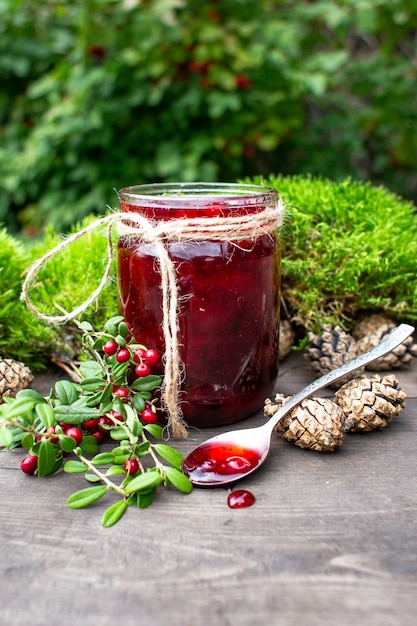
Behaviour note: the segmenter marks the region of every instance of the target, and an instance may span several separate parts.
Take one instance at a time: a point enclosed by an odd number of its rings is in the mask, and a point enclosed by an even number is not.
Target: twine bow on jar
[[[163,357],[164,377],[161,393],[162,408],[166,411],[168,419],[167,427],[174,437],[187,437],[187,427],[182,415],[180,400],[180,390],[182,379],[185,374],[179,351],[178,332],[179,298],[175,266],[168,252],[168,243],[184,241],[226,241],[240,248],[243,241],[255,241],[257,237],[275,232],[283,223],[284,207],[282,201],[278,198],[277,203],[258,212],[233,216],[224,216],[193,218],[182,218],[159,222],[153,222],[137,212],[115,212],[96,220],[81,230],[68,237],[32,264],[28,271],[22,287],[21,297],[31,311],[41,319],[50,323],[63,324],[77,317],[83,312],[97,299],[110,278],[113,254],[112,228],[117,224],[119,236],[139,238],[147,242],[154,244],[161,277],[162,305],[162,327],[165,345],[165,352]],[[78,239],[102,226],[107,227],[107,262],[100,284],[83,303],[65,315],[45,315],[30,300],[30,291],[41,269],[47,261]]]

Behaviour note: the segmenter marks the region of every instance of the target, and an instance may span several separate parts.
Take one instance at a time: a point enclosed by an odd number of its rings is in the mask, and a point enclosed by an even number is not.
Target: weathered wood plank
[[[196,489],[188,496],[162,489],[150,509],[140,510],[130,508],[119,524],[107,530],[100,528],[100,517],[112,496],[84,511],[69,510],[65,498],[86,484],[80,476],[61,474],[41,480],[23,475],[18,468],[21,451],[0,451],[0,535],[3,541],[0,556],[0,618],[4,626],[41,626],[52,623],[93,625],[194,626],[270,626],[331,625],[414,626],[417,609],[417,429],[416,368],[396,373],[402,385],[409,387],[409,400],[403,413],[382,432],[349,435],[341,448],[330,455],[301,450],[275,437],[271,456],[263,467],[243,483],[258,498],[252,508],[232,511],[226,504],[226,489]],[[298,354],[283,362],[278,387],[285,394],[293,393],[312,379]],[[175,444],[184,454],[217,430],[191,431],[187,440]],[[264,420],[260,414],[246,422],[249,426]]]

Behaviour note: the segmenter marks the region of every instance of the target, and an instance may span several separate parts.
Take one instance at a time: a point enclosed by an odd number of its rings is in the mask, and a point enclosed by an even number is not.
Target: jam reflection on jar
[[[265,233],[256,238],[237,242],[229,241],[180,241],[166,243],[168,253],[175,266],[180,304],[178,323],[180,354],[186,371],[181,388],[181,408],[188,425],[201,427],[228,424],[242,420],[261,408],[266,397],[272,392],[278,372],[278,352],[280,273],[280,250],[276,234]],[[181,218],[231,216],[265,210],[268,204],[277,200],[276,191],[264,187],[206,184],[201,189],[192,184],[176,185],[132,186],[119,192],[121,211],[138,212],[154,222]],[[118,280],[121,312],[132,327],[136,340],[163,353],[165,348],[162,327],[162,295],[158,259],[154,244],[131,236],[120,238],[118,246]]]

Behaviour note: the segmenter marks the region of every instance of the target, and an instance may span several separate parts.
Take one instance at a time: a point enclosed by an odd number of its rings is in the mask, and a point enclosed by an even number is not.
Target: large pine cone
[[[397,326],[395,322],[383,314],[374,314],[364,319],[356,325],[352,332],[353,337],[357,340],[358,352],[361,354],[371,349],[379,343]],[[409,364],[412,360],[413,356],[417,356],[417,344],[413,343],[413,337],[408,337],[404,342],[395,348],[388,354],[374,361],[367,366],[367,369],[375,371],[384,371],[393,369],[397,369],[404,365]]]
[[[362,376],[347,383],[335,393],[335,400],[347,417],[354,422],[351,428],[351,432],[368,431],[385,428],[392,420],[393,416],[398,415],[405,406],[406,393],[399,385],[398,381],[393,374],[382,377],[376,374],[370,377]]]
[[[13,397],[21,390],[28,387],[33,380],[33,375],[29,368],[22,363],[11,359],[4,359],[0,358],[0,402],[3,397]]]
[[[343,443],[346,433],[349,429],[351,424],[339,406],[327,398],[308,398],[296,407],[278,423],[276,430],[283,438],[299,447],[322,452],[331,452]],[[276,405],[269,399],[265,400],[264,414],[269,417],[275,414],[282,404],[289,400],[283,395],[278,393],[275,399]]]
[[[323,375],[352,360],[359,354],[357,343],[353,337],[347,333],[339,326],[324,325],[322,336],[320,337],[312,333],[308,333],[308,337],[310,344],[305,351],[305,358],[310,361],[311,366],[315,373],[319,376]],[[342,379],[330,385],[332,387],[337,388],[354,376],[363,373],[364,367],[359,369]]]

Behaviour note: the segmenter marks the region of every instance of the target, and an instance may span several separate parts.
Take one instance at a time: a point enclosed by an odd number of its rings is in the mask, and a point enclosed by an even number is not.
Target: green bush
[[[0,219],[11,228],[25,227],[30,234],[51,220],[56,228],[63,229],[93,212],[102,213],[107,205],[117,203],[115,188],[142,182],[180,180],[233,180],[246,175],[307,172],[341,180],[347,176],[379,182],[407,197],[416,196],[417,108],[415,42],[417,19],[417,0],[279,0],[65,0],[0,0]]]

